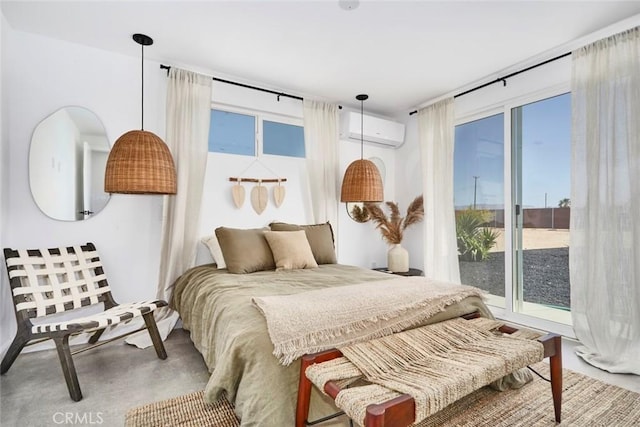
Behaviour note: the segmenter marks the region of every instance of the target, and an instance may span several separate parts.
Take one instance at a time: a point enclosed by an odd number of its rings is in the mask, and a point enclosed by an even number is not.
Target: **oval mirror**
[[[101,211],[109,200],[110,195],[104,192],[104,178],[106,163],[110,147],[104,126],[95,113],[83,107],[70,106],[61,108],[40,122],[33,132],[29,157],[29,178],[32,195],[37,205],[44,214],[56,220],[73,221],[87,219]]]
[[[347,202],[346,205],[347,212],[350,218],[355,221],[360,223],[364,223],[370,220],[370,216],[369,218],[369,213],[363,202]]]
[[[346,208],[347,212],[350,218],[355,221],[360,223],[364,223],[370,220],[369,213],[363,202],[346,202]],[[383,185],[384,187],[385,180],[386,170],[384,162],[381,158],[377,157],[372,157],[368,159],[375,164],[378,170],[382,180]]]

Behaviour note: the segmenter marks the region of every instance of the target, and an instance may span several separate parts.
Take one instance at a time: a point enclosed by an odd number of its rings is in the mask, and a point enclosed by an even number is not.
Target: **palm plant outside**
[[[491,218],[491,213],[483,210],[475,210],[470,208],[457,213],[456,224],[456,229],[458,252],[461,259],[469,261],[481,261],[487,258],[491,249],[495,246],[497,239],[499,235],[497,231],[484,226]]]

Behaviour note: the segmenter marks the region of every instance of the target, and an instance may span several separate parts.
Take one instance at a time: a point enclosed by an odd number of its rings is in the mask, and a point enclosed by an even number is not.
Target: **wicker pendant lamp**
[[[166,144],[158,136],[151,132],[143,130],[144,110],[144,47],[153,44],[153,39],[143,34],[133,34],[133,40],[142,46],[142,111],[141,130],[134,130],[127,132],[118,138],[111,150],[107,162],[105,176],[105,192],[110,193],[139,194],[176,194],[176,172],[172,156]]]
[[[364,100],[369,99],[367,94],[356,95],[357,100],[361,101],[361,159],[355,161],[350,164],[345,172],[341,189],[341,202],[383,202],[383,186],[379,171],[375,164],[369,160],[363,159],[363,121],[364,117],[363,110],[363,106]]]

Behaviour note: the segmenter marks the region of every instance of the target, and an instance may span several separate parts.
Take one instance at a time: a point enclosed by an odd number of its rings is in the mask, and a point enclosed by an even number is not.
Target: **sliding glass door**
[[[461,278],[463,283],[479,287],[489,292],[488,303],[511,314],[523,315],[567,325],[571,323],[568,253],[569,249],[570,181],[570,142],[571,116],[570,93],[503,107],[499,113],[464,122],[456,126],[454,160],[454,197]]]
[[[462,283],[476,286],[489,292],[492,305],[504,307],[505,285],[504,178],[503,172],[504,158],[504,115],[501,113],[459,125],[455,130],[454,171],[454,201],[456,216],[456,230]]]
[[[571,132],[571,111],[570,94],[564,94],[511,108],[512,162],[512,189],[514,209],[513,272],[514,311],[563,323],[570,321],[567,313],[570,309],[569,257],[569,243]]]

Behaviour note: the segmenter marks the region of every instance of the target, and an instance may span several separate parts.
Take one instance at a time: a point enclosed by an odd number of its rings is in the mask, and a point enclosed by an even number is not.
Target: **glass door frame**
[[[515,172],[512,127],[512,109],[570,92],[570,82],[556,85],[497,104],[492,105],[455,119],[455,126],[499,114],[503,114],[504,126],[504,205],[505,287],[504,308],[490,304],[492,300],[501,302],[501,297],[491,295],[487,302],[490,309],[496,317],[514,323],[550,332],[557,333],[570,338],[575,338],[575,334],[571,325],[556,322],[522,313],[522,298],[516,298],[523,293],[522,282],[515,279],[521,274],[518,268],[523,263],[518,263],[515,249],[522,240],[521,232],[517,234],[516,223],[517,219],[515,210],[516,190],[514,183],[514,176]],[[518,289],[514,289],[514,283],[519,283]],[[524,215],[521,209],[520,215]]]

